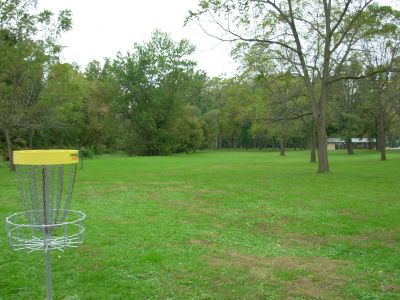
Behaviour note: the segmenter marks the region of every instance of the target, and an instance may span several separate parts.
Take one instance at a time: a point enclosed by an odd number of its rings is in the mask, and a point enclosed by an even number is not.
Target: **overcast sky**
[[[38,9],[46,8],[54,12],[64,9],[72,9],[73,17],[73,29],[62,36],[61,43],[65,48],[62,55],[63,61],[70,62],[75,62],[82,66],[95,59],[101,61],[106,57],[114,58],[118,51],[124,53],[132,49],[134,43],[148,41],[152,32],[157,29],[170,33],[174,40],[178,41],[183,38],[187,38],[198,48],[193,58],[198,62],[198,67],[206,71],[211,76],[217,76],[223,74],[231,75],[235,70],[235,65],[230,56],[230,46],[206,35],[196,24],[190,24],[183,28],[183,24],[189,10],[196,10],[198,0],[111,0],[38,0]],[[399,8],[400,0],[381,0],[380,2],[395,5]]]
[[[82,66],[95,59],[101,61],[105,57],[114,57],[118,51],[124,53],[132,49],[135,42],[145,42],[149,40],[152,32],[156,29],[160,29],[165,32],[170,33],[175,41],[185,38],[189,39],[192,44],[196,45],[196,52],[193,57],[198,63],[199,68],[207,71],[209,75],[216,76],[222,73],[232,74],[236,68],[229,55],[230,49],[228,44],[222,43],[208,36],[195,24],[190,24],[184,27],[184,22],[189,10],[196,10],[198,0],[148,0],[144,1],[120,0],[107,1],[103,0],[38,0],[38,9],[48,9],[54,12],[64,9],[71,9],[73,14],[73,29],[62,36],[61,42],[65,47],[62,56],[63,60],[69,62],[75,62]]]

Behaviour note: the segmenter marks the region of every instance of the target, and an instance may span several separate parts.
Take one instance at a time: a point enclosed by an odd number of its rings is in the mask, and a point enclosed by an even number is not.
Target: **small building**
[[[375,147],[376,140],[375,139],[361,138],[352,138],[352,144],[354,149],[371,149]],[[347,147],[346,142],[344,139],[336,138],[328,138],[327,141],[327,149],[329,150],[346,149]]]

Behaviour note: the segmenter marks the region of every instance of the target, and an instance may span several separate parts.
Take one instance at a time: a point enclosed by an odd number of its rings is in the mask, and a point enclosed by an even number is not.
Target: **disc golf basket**
[[[79,211],[69,210],[76,174],[76,168],[79,161],[78,150],[29,150],[13,152],[21,200],[23,205],[23,212],[16,213],[6,218],[7,232],[10,245],[14,250],[24,250],[28,252],[41,251],[45,252],[46,296],[48,300],[52,299],[51,252],[55,250],[63,251],[67,248],[76,248],[82,243],[84,230],[83,223],[86,215]]]

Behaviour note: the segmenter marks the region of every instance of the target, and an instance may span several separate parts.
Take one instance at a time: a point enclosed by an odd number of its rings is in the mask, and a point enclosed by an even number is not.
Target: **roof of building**
[[[364,143],[375,142],[375,139],[361,138],[352,138],[352,143]],[[329,143],[345,143],[346,141],[344,139],[338,138],[328,138],[327,141]]]

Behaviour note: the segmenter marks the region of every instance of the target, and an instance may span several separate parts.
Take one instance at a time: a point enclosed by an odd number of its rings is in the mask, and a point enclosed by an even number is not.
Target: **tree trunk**
[[[329,90],[330,54],[331,35],[327,31],[324,49],[324,53],[323,72],[320,90],[320,96],[317,105],[314,105],[315,112],[316,128],[317,132],[318,154],[318,173],[325,173],[329,172],[328,152],[327,147],[326,121],[327,105]],[[330,18],[326,18],[326,24],[327,28],[330,28]],[[326,16],[330,16],[329,14]]]
[[[9,129],[5,128],[4,131],[5,136],[7,145],[7,147],[9,162],[10,170],[13,171],[17,170],[13,162],[13,149],[11,135]]]
[[[379,124],[378,135],[378,142],[381,159],[381,161],[385,161],[387,160],[386,156],[385,145],[386,147],[385,138],[385,137],[384,119],[380,118]]]
[[[321,92],[319,102],[317,107],[316,128],[317,132],[318,152],[318,173],[324,173],[329,172],[328,152],[327,147],[326,121],[327,102],[328,94],[328,87],[327,83],[322,82],[321,87]],[[327,76],[324,77],[328,78]]]
[[[315,163],[316,161],[316,140],[315,127],[315,123],[313,119],[310,128],[310,162]]]
[[[32,149],[33,149],[33,144],[34,130],[31,126],[29,129],[29,148]]]
[[[275,144],[275,136],[273,136],[272,139],[272,146],[274,152],[276,147]]]
[[[318,128],[317,126],[318,147],[318,173],[324,173],[329,172],[328,152],[327,151],[327,136],[325,126],[325,119],[320,117],[318,121],[317,119]]]
[[[347,138],[345,139],[347,151],[348,155],[352,155],[354,154],[352,140],[351,138]]]
[[[61,133],[60,140],[61,147],[59,148],[63,149],[64,147],[64,135],[65,134]]]
[[[285,156],[285,140],[284,136],[281,136],[280,139],[280,156]]]

